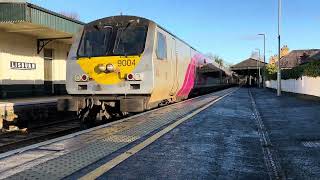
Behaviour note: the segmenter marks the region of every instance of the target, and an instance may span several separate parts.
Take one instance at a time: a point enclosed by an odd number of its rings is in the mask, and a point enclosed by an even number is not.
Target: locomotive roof
[[[139,18],[139,24],[144,25],[148,25],[149,23],[153,23],[171,35],[178,39],[184,43],[189,46],[196,51],[200,52],[197,50],[192,46],[186,42],[169,31],[161,26],[157,23],[149,19],[141,17],[135,16],[122,15],[118,16],[113,16],[100,19],[96,20],[92,22],[88,23],[88,25],[94,25],[98,24],[105,25],[103,24],[113,25],[122,24],[120,25],[125,25],[131,20],[138,20]]]

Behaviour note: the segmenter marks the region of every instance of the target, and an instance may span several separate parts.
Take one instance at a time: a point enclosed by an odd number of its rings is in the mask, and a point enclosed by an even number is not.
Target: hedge
[[[283,69],[281,72],[281,79],[285,80],[292,79],[298,79],[302,77],[302,76],[315,77],[320,77],[320,61],[315,61],[295,67],[291,69]],[[273,65],[271,65],[267,67],[267,80],[276,80],[277,78],[277,72],[276,67]]]

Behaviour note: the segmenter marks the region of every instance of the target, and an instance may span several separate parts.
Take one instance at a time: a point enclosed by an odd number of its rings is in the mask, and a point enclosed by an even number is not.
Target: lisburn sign
[[[35,70],[36,68],[36,64],[34,63],[18,62],[14,61],[10,61],[10,67],[11,69],[22,70]]]

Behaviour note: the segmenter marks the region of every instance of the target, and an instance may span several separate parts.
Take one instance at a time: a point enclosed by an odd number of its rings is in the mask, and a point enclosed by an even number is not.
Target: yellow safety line
[[[127,151],[119,155],[113,159],[104,164],[92,171],[80,178],[80,180],[96,179],[97,178],[110,170],[133,155],[137,153],[158,139],[167,133],[175,128],[182,123],[201,112],[220,100],[236,91],[237,89],[234,91],[230,92],[227,94],[221,97],[214,100],[208,104],[186,116],[177,121],[159,132],[155,134],[139,144]]]

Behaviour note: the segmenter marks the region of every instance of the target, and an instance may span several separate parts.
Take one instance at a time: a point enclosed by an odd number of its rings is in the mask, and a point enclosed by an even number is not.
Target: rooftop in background
[[[8,32],[19,33],[35,36],[40,39],[57,38],[63,38],[70,37],[80,29],[84,24],[83,22],[76,20],[54,12],[40,7],[29,3],[0,2],[0,28]]]
[[[308,58],[307,57],[307,61],[312,61],[317,60],[315,61],[320,61],[320,50],[319,52],[313,55]]]
[[[251,58],[250,58],[248,59],[247,59],[233,66],[231,66],[231,70],[233,71],[240,70],[254,70],[258,69],[258,67],[262,68],[268,63],[265,63],[259,60]]]
[[[292,68],[305,63],[309,62],[313,60],[320,60],[320,49],[308,49],[306,50],[293,50],[288,54],[286,56],[282,57],[280,61],[281,63],[281,67],[284,68]],[[277,62],[276,64],[278,64]]]

